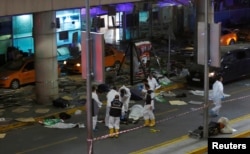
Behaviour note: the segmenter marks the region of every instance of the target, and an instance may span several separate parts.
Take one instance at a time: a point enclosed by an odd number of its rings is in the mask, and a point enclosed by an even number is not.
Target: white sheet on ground
[[[195,95],[204,96],[204,91],[198,90],[190,90],[189,92]],[[211,100],[212,94],[212,90],[209,90],[208,95],[210,100]],[[226,97],[228,97],[232,95],[226,94],[223,95]]]
[[[186,105],[187,103],[183,101],[177,100],[172,100],[168,102],[172,105]]]
[[[60,122],[53,125],[47,126],[44,127],[51,128],[57,128],[64,129],[73,128],[77,126],[77,124],[70,123],[66,123]]]
[[[143,111],[144,109],[142,105],[136,104],[134,105],[130,108],[129,119],[137,120],[141,118],[142,116],[143,118]]]
[[[193,100],[187,102],[190,104],[200,105],[204,103],[205,102],[197,101],[191,101]]]

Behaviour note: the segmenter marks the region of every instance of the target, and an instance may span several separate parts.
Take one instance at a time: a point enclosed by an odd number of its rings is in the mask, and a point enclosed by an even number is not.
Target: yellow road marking
[[[164,142],[156,145],[145,148],[142,149],[134,152],[128,153],[131,154],[143,154],[148,151],[155,149],[159,149],[158,148],[170,146],[170,145],[175,144],[179,142],[183,141],[189,138],[186,134],[185,136],[180,137],[175,139]]]
[[[242,89],[235,91],[235,89],[233,93],[232,91],[231,94],[235,94],[240,93],[244,91],[250,90],[250,87],[245,87],[247,88],[240,88]]]
[[[73,140],[75,140],[79,137],[74,137],[70,138],[56,142],[54,142],[50,144],[48,144],[34,148],[26,150],[21,152],[17,152],[16,154],[22,154],[34,151],[45,148],[49,147],[63,143],[69,142]]]
[[[154,115],[156,116],[163,115],[167,113],[173,112],[179,110],[177,109],[171,109],[173,110],[168,110],[164,112],[161,112],[157,114]]]

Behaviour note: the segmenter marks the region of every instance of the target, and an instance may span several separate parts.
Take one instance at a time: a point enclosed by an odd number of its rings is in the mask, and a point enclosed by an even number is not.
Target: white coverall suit
[[[217,80],[213,85],[213,95],[212,99],[215,106],[211,109],[213,113],[217,115],[218,117],[219,113],[221,106],[221,99],[225,98],[224,97],[224,92],[223,92],[224,90],[222,82]]]
[[[143,113],[143,117],[145,121],[144,126],[154,126],[155,124],[155,117],[153,111],[153,107],[152,105],[154,104],[154,100],[152,99],[152,95],[154,93],[148,93],[148,91],[145,97],[145,103]],[[151,98],[149,101],[147,97],[147,96],[151,97]]]
[[[129,108],[130,97],[131,99],[131,93],[129,88],[127,88],[124,84],[119,90],[120,96],[120,100],[123,104],[122,113],[122,115],[123,117],[128,110]],[[124,89],[126,93],[125,92],[124,96],[121,96],[121,90]]]
[[[149,87],[150,85],[150,90],[152,90],[153,91],[151,95],[153,100],[155,96],[155,95],[154,91],[160,86],[157,81],[154,77],[149,77],[147,78],[148,82]],[[153,103],[152,105],[153,111],[155,108],[154,101],[151,103]],[[146,91],[145,86],[142,91],[145,93],[147,90]]]
[[[115,96],[115,95],[119,95],[119,94],[116,90],[112,89],[107,93],[107,97],[106,95],[107,99],[106,111],[105,122],[105,126],[109,127],[109,113],[111,105],[111,102],[114,100]]]
[[[96,102],[98,106],[98,108],[101,108],[102,107],[102,103],[99,99],[98,95],[97,95],[96,91],[94,92],[92,92],[92,100],[93,98]],[[94,116],[92,116],[93,130],[95,130],[98,118],[98,113]]]

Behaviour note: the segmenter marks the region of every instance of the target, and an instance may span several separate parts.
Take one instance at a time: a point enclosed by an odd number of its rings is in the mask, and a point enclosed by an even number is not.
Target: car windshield
[[[21,60],[13,60],[15,61],[11,61],[2,66],[3,69],[10,70],[18,70],[23,66],[24,62]]]
[[[221,33],[223,35],[229,34],[231,32],[228,30],[222,30]]]

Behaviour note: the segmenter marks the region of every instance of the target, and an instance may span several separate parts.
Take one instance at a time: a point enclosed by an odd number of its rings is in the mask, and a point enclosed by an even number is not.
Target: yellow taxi
[[[17,89],[22,85],[33,83],[35,82],[35,63],[34,58],[21,58],[21,59],[10,61],[8,62],[4,65],[0,67],[0,87],[4,88],[8,88]],[[60,74],[60,67],[58,71]]]
[[[220,45],[222,46],[226,46],[234,44],[238,41],[238,33],[237,35],[238,30],[237,29],[233,30],[227,29],[222,29],[221,34],[220,41]]]
[[[124,52],[119,50],[112,45],[110,44],[105,44],[105,52],[104,63],[105,69],[110,68],[118,69],[121,65],[122,64],[125,57],[125,53]],[[81,60],[81,56],[80,56],[76,58],[73,57],[68,59],[64,61],[64,65],[62,69],[68,72],[73,73],[82,73]]]
[[[16,89],[20,87],[20,85],[31,83],[35,82],[35,75],[34,64],[34,60],[32,59],[28,59],[22,60],[24,59],[20,59],[18,60],[14,60],[7,63],[0,68],[0,87]]]

